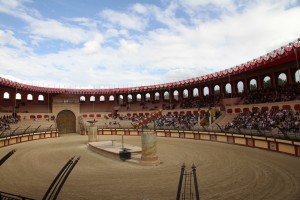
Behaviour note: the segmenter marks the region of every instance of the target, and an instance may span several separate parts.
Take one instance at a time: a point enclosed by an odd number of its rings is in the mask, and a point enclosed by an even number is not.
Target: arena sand
[[[65,183],[57,199],[67,199],[74,200],[78,199],[105,200],[141,200],[145,199],[154,200],[172,200],[176,198],[179,177],[181,166],[184,162],[188,171],[194,162],[196,167],[201,200],[244,200],[273,199],[296,200],[300,199],[300,158],[278,153],[248,147],[205,141],[169,138],[157,138],[158,155],[162,163],[157,166],[142,166],[105,157],[93,152],[87,148],[87,137],[76,134],[66,134],[56,138],[46,139],[28,142],[0,148],[0,158],[13,149],[17,149],[16,153],[0,167],[0,191],[17,194],[36,199],[42,198],[56,175],[72,156],[80,156],[81,158]],[[125,136],[125,143],[141,146],[141,138],[138,136]],[[113,139],[121,143],[121,136],[100,136],[101,141]]]

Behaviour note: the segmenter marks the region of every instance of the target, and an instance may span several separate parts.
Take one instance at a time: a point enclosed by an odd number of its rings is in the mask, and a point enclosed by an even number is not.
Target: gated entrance
[[[58,130],[60,134],[63,133],[75,133],[76,131],[76,118],[73,112],[69,110],[64,110],[60,112],[59,112],[56,119],[57,125]]]

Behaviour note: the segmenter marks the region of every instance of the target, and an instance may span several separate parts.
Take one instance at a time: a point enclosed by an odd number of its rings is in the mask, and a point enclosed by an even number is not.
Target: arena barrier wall
[[[0,138],[0,148],[3,147],[16,144],[30,141],[37,140],[41,139],[54,138],[58,137],[58,130],[53,130],[51,131],[45,131],[41,132],[24,134],[20,135],[12,136],[10,137]]]
[[[188,139],[201,140],[218,142],[236,145],[249,147],[267,150],[286,154],[295,156],[300,157],[300,142],[293,141],[274,138],[263,137],[247,135],[227,133],[219,133],[194,131],[174,130],[156,130],[156,136],[161,137],[175,138]],[[143,130],[137,129],[98,129],[98,135],[121,135],[136,136],[140,136]],[[82,131],[80,135],[86,135],[89,133],[86,131]]]

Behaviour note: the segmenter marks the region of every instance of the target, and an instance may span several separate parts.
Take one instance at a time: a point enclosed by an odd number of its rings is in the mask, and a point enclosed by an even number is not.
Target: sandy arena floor
[[[141,166],[104,157],[93,152],[87,148],[87,137],[75,134],[67,134],[58,138],[33,141],[10,146],[0,149],[0,158],[12,149],[17,149],[16,153],[0,167],[0,191],[17,194],[36,199],[41,199],[57,174],[67,161],[73,156],[81,156],[80,160],[70,175],[58,197],[60,199],[87,199],[114,200],[118,199],[139,200],[147,199],[152,200],[172,200],[176,198],[179,176],[182,163],[186,163],[188,170],[194,162],[196,166],[201,200],[215,200],[219,199],[234,200],[256,200],[260,199],[285,200],[300,200],[300,158],[282,154],[251,148],[214,142],[163,138],[157,138],[158,150],[158,156],[163,163],[158,166]],[[141,146],[140,137],[134,136],[124,137],[126,143]],[[121,142],[121,136],[101,136],[102,140],[114,139]]]

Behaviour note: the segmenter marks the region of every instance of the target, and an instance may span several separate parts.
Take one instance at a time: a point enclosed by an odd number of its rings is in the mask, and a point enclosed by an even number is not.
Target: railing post
[[[181,189],[182,185],[183,176],[185,171],[185,165],[184,162],[181,168],[181,171],[179,181],[177,195],[176,200],[180,200]]]
[[[200,200],[199,192],[198,189],[198,185],[196,173],[196,167],[193,163],[192,168],[192,170],[194,178],[194,183],[196,196],[196,200]]]

